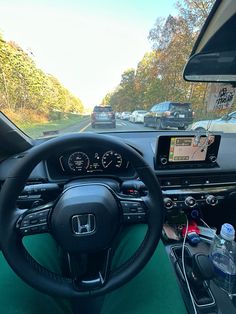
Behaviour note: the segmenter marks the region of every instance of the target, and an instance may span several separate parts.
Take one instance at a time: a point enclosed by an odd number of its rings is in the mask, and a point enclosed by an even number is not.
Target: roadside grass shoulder
[[[79,116],[74,116],[61,119],[57,120],[54,120],[42,123],[22,123],[18,125],[21,130],[31,137],[34,138],[42,137],[43,136],[43,132],[55,131],[59,131],[67,128],[68,127],[75,125],[80,122],[89,118],[86,116],[81,116],[83,115]]]

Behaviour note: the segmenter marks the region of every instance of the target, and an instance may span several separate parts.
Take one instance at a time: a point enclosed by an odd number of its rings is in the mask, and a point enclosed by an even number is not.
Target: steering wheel
[[[126,283],[139,273],[152,256],[158,244],[161,234],[164,216],[164,210],[160,186],[153,170],[135,150],[121,141],[109,136],[87,133],[67,135],[49,140],[28,150],[23,158],[19,159],[16,165],[3,184],[0,196],[0,234],[1,248],[7,261],[16,274],[23,279],[26,283],[44,293],[51,295],[69,298],[74,298],[92,296],[100,296],[120,287]],[[72,150],[85,145],[92,148],[94,145],[120,151],[126,160],[129,160],[140,178],[146,186],[148,191],[146,196],[137,198],[121,194],[105,184],[98,184],[92,183],[73,185],[64,190],[55,202],[40,206],[30,210],[21,210],[16,207],[17,200],[31,172],[40,161],[46,160],[53,154],[58,154],[65,149]],[[42,266],[32,258],[23,245],[22,240],[25,236],[44,232],[49,233],[70,257],[82,255],[91,256],[97,252],[103,252],[104,262],[94,278],[86,280],[74,275],[65,276],[51,272]],[[111,270],[111,248],[121,229],[126,223],[130,224],[141,223],[147,223],[147,232],[143,241],[135,253],[124,263],[115,270]],[[135,209],[137,213],[129,213]]]

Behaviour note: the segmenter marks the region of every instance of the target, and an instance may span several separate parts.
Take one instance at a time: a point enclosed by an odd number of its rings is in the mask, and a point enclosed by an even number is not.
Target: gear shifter
[[[202,305],[210,304],[214,301],[212,298],[211,294],[209,292],[209,288],[205,281],[208,281],[214,278],[214,270],[213,265],[211,261],[208,257],[208,256],[204,254],[198,253],[199,254],[194,254],[192,257],[192,267],[188,268],[187,276],[189,281],[192,292],[197,303],[197,304]]]
[[[192,255],[192,268],[190,272],[188,274],[188,278],[191,283],[196,286],[198,286],[202,285],[204,281],[210,280],[214,278],[214,270],[213,265],[211,261],[207,255],[200,253]]]

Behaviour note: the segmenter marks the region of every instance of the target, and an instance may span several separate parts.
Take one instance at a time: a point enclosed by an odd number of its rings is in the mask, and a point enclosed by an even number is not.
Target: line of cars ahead
[[[107,125],[113,128],[116,128],[116,119],[120,119],[129,121],[133,123],[141,123],[145,126],[153,127],[159,130],[171,127],[177,128],[180,130],[184,130],[188,128],[192,130],[207,131],[205,130],[213,131],[236,132],[236,112],[232,112],[221,117],[221,118],[213,120],[203,120],[193,123],[194,112],[192,110],[190,103],[163,102],[155,105],[148,111],[142,110],[142,109],[133,111],[132,113],[127,111],[123,112],[114,112],[111,106],[95,106],[91,118],[91,122],[92,128],[103,125]]]
[[[116,117],[120,119],[127,120],[134,123],[143,123],[147,127],[152,127],[159,130],[166,129],[170,127],[173,128],[177,128],[180,130],[185,130],[188,126],[192,124],[193,120],[194,113],[192,110],[190,103],[164,102],[162,102],[153,106],[150,111],[140,110],[136,110],[132,112],[128,112],[116,113]]]
[[[147,127],[152,127],[159,130],[164,129],[171,127],[177,128],[180,130],[185,130],[188,126],[192,124],[193,120],[194,113],[192,110],[190,103],[163,102],[162,103],[156,104],[148,111],[142,110],[142,109],[133,111],[132,113],[127,111],[122,113],[114,112],[111,106],[95,106],[93,112],[91,116],[91,124],[92,128],[103,125],[107,125],[113,128],[117,127],[116,126],[116,118],[129,121],[135,123],[143,123]]]
[[[117,118],[128,120],[135,123],[144,123],[144,126],[151,126],[157,129],[165,129],[169,127],[174,127],[183,130],[187,128],[190,130],[202,131],[203,132],[208,131],[215,132],[215,131],[228,133],[232,132],[236,132],[236,111],[228,113],[217,119],[207,120],[202,120],[192,123],[193,121],[194,113],[189,106],[189,104],[181,104],[181,108],[181,110],[175,111],[180,104],[175,104],[171,103],[169,106],[169,112],[164,110],[166,105],[162,107],[162,104],[158,104],[157,111],[152,115],[155,105],[149,112],[142,110],[136,110],[132,113],[130,112],[116,113]],[[162,109],[161,111],[160,106]]]

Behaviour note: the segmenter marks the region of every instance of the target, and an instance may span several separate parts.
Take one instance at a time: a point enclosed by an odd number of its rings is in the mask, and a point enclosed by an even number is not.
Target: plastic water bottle
[[[213,263],[215,271],[215,275],[216,275],[214,280],[216,284],[226,291],[227,293],[232,294],[236,278],[236,243],[234,242],[235,234],[235,228],[230,224],[226,223],[222,225],[220,235],[215,237],[210,250],[210,257]]]

